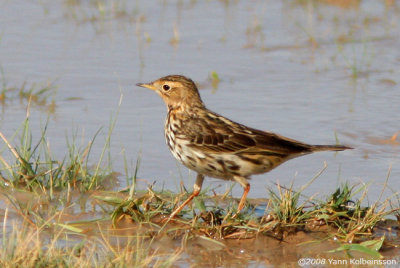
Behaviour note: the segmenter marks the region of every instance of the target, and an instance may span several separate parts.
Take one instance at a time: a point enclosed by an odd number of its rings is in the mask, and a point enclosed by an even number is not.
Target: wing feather
[[[200,149],[206,152],[213,153],[240,153],[245,152],[251,154],[260,154],[281,156],[311,151],[311,146],[307,144],[272,133],[262,131],[244,126],[212,112],[207,110],[202,112],[208,113],[204,116],[199,116],[195,118],[191,117],[185,119],[182,123],[182,130],[185,134],[180,137],[189,140],[189,146]]]

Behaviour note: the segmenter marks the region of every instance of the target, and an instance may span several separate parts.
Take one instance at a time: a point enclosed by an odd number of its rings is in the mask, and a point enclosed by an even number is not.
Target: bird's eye
[[[167,91],[170,89],[170,86],[166,84],[164,84],[163,87],[164,90]]]

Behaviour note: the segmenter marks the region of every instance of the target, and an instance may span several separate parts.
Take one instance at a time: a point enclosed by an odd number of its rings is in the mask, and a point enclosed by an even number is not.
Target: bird
[[[137,86],[146,88],[155,91],[163,100],[167,107],[167,114],[164,127],[165,140],[173,156],[185,166],[198,173],[193,187],[193,191],[187,199],[170,214],[170,219],[175,216],[200,193],[205,176],[238,182],[244,189],[237,209],[238,213],[243,209],[250,187],[249,180],[251,175],[266,173],[288,160],[315,152],[324,151],[340,151],[353,148],[342,145],[311,145],[270,132],[255,129],[233,121],[206,108],[202,100],[197,87],[193,80],[182,75],[169,75],[148,83],[138,83]]]

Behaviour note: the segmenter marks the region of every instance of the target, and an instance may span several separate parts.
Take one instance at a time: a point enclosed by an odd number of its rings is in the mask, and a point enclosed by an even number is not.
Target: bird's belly
[[[229,153],[209,153],[195,149],[189,146],[184,142],[178,142],[170,136],[166,141],[169,148],[174,157],[187,167],[201,174],[208,176],[226,180],[232,180],[234,176],[248,177],[254,174],[264,173],[269,171],[277,165],[266,159],[256,159],[250,156],[244,157],[245,156]]]
[[[184,165],[190,169],[207,176],[228,180],[233,178],[233,175],[226,171],[221,164],[224,161],[219,157],[195,150],[184,145],[179,145],[181,146],[170,147],[170,150],[174,157],[178,160]]]

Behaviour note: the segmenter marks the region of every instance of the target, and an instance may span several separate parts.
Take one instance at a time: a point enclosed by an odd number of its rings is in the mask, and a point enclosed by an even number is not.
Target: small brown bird
[[[202,101],[195,83],[189,78],[179,75],[168,75],[148,84],[140,83],[136,85],[156,91],[162,98],[167,106],[168,112],[165,123],[165,136],[166,142],[175,158],[187,167],[197,172],[197,176],[193,192],[185,202],[173,211],[170,217],[174,217],[178,213],[200,192],[205,175],[225,180],[232,180],[238,182],[244,189],[238,208],[239,212],[244,206],[246,197],[250,189],[249,179],[251,175],[264,173],[269,171],[286,161],[293,158],[318,151],[340,151],[351,148],[346,146],[336,145],[310,145],[272,133],[254,129],[232,121],[207,109]]]

